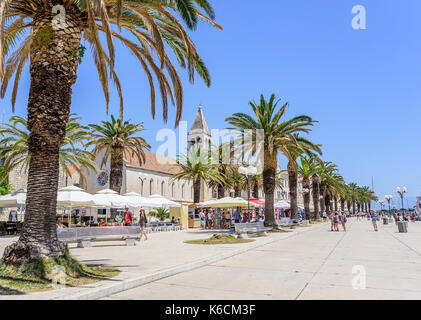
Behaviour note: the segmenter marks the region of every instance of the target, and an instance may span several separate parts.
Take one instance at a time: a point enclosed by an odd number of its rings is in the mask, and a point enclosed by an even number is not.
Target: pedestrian
[[[332,213],[331,217],[330,221],[331,219],[331,231],[335,231],[335,214],[337,213]]]
[[[342,213],[341,218],[341,220],[342,226],[345,232],[346,232],[346,229],[347,217],[345,213]]]
[[[377,222],[378,220],[378,216],[376,212],[372,212],[371,214],[371,218],[374,229],[377,233],[378,230]]]
[[[230,227],[231,223],[231,215],[228,209],[225,214],[226,228],[229,229],[230,229],[231,225]]]
[[[125,210],[123,217],[123,225],[126,226],[131,226],[132,224],[133,218],[133,214],[130,212],[128,207],[126,207]]]
[[[199,214],[200,221],[200,225],[201,229],[205,229],[206,228],[205,223],[205,215],[202,209],[200,209]]]
[[[145,211],[142,207],[140,210],[139,225],[141,230],[140,239],[140,240],[142,239],[142,235],[144,235],[146,241],[147,240],[148,240],[145,230],[146,224],[148,223],[147,218],[145,212]]]
[[[213,221],[213,216],[211,210],[209,210],[207,216],[208,225],[208,229],[212,229],[213,225],[212,223]]]
[[[337,212],[335,212],[334,217],[334,230],[338,232],[339,232],[339,216]]]
[[[241,216],[238,206],[236,210],[234,213],[234,217],[235,223],[240,223]]]

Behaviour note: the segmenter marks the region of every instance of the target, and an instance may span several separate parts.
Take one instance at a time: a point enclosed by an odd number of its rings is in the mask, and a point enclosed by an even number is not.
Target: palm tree
[[[310,190],[304,193],[304,206],[305,210],[306,220],[311,220],[310,203],[310,191],[312,188],[313,195],[314,205],[315,214],[315,218],[318,219],[318,201],[317,203],[318,196],[314,196],[315,183],[311,188],[311,180],[315,174],[317,178],[317,164],[313,157],[306,157],[304,156],[300,158],[301,164],[298,169],[298,173],[300,174],[303,179],[302,184],[303,189]],[[315,194],[318,195],[318,192]]]
[[[304,154],[313,158],[317,158],[316,154],[322,154],[320,147],[320,145],[313,144],[311,141],[302,137],[297,134],[293,134],[291,143],[286,147],[284,154],[288,159],[288,178],[290,196],[290,200],[291,206],[290,213],[291,219],[295,220],[297,219],[298,209],[297,197],[298,195],[298,174],[297,159]],[[309,207],[308,210],[309,213]]]
[[[150,150],[150,146],[143,137],[134,136],[144,130],[143,123],[133,124],[128,121],[123,122],[111,115],[111,121],[101,121],[101,125],[91,124],[89,126],[92,130],[92,138],[87,144],[87,146],[94,146],[92,151],[97,157],[100,153],[104,153],[102,159],[100,166],[102,169],[106,164],[110,159],[110,188],[120,194],[123,178],[123,174],[124,158],[136,157],[141,166],[145,161],[145,150]]]
[[[230,166],[229,170],[227,171],[226,176],[227,186],[232,189],[234,190],[235,197],[237,197],[240,192],[246,190],[247,190],[247,181],[245,176],[239,172],[238,167],[239,166]]]
[[[280,100],[276,100],[274,93],[267,102],[262,94],[259,103],[253,102],[249,102],[253,112],[253,116],[243,113],[237,113],[226,119],[229,124],[234,126],[238,134],[242,135],[245,130],[263,130],[264,134],[264,147],[263,156],[264,160],[263,169],[263,187],[265,195],[265,223],[268,227],[276,225],[274,214],[274,193],[276,186],[276,172],[278,165],[278,156],[279,152],[287,154],[286,147],[293,139],[291,134],[301,132],[309,133],[309,127],[313,125],[313,120],[307,116],[298,116],[291,119],[283,121],[287,108],[290,104],[286,103],[277,111],[277,107]]]
[[[328,212],[329,208],[326,206],[327,200],[325,196],[326,196],[326,179],[332,175],[333,173],[337,172],[337,166],[331,162],[321,161],[319,161],[318,164],[319,189],[320,201],[320,208],[321,212]]]
[[[4,195],[9,194],[12,190],[12,185],[10,185],[7,179],[2,179],[4,180],[0,180],[0,195]],[[0,166],[0,175],[2,175],[4,170],[3,166]]]
[[[351,202],[353,210],[353,215],[357,214],[356,213],[356,202],[359,196],[359,188],[356,183],[349,183],[348,186],[349,195]]]
[[[89,43],[108,107],[109,97],[109,78],[114,83],[120,98],[120,118],[122,119],[123,102],[121,85],[115,70],[115,53],[113,39],[118,39],[137,58],[149,81],[151,91],[151,112],[155,117],[155,82],[159,85],[162,101],[164,121],[168,113],[168,98],[177,105],[176,124],[180,121],[183,102],[183,92],[181,80],[167,52],[167,47],[171,50],[181,67],[187,68],[190,82],[194,81],[194,70],[210,85],[209,73],[180,20],[184,21],[188,29],[195,29],[200,18],[218,27],[213,21],[215,17],[213,8],[207,0],[140,0],[136,1],[114,0],[64,0],[56,1],[34,0],[2,0],[0,4],[0,70],[1,96],[4,97],[10,79],[15,75],[11,105],[15,104],[17,89],[24,65],[29,61],[31,81],[28,103],[28,127],[30,134],[28,149],[31,156],[29,165],[25,222],[18,242],[6,248],[2,259],[7,263],[20,264],[30,260],[62,256],[66,246],[57,240],[56,223],[56,204],[59,169],[59,150],[65,136],[66,126],[69,119],[73,85],[77,78],[77,70],[85,48],[81,44],[82,38]],[[124,37],[122,32],[115,32],[111,26],[116,26],[134,36],[133,41]],[[105,36],[107,51],[103,47],[100,34]],[[181,19],[177,18],[174,14],[180,14]]]
[[[176,165],[180,171],[180,172],[172,176],[172,180],[176,180],[186,179],[189,181],[193,181],[194,201],[195,205],[200,202],[201,186],[202,181],[208,182],[209,181],[214,181],[222,185],[224,177],[220,175],[219,168],[220,168],[219,164],[210,164],[208,152],[202,152],[200,147],[192,146],[187,154],[179,156]]]
[[[19,116],[14,116],[9,119],[10,124],[0,124],[0,136],[4,136],[0,141],[0,158],[4,159],[3,170],[0,176],[0,180],[7,178],[9,173],[15,169],[22,173],[27,173],[30,160],[30,153],[28,152],[29,138],[29,133],[27,127],[27,121],[23,118]],[[72,173],[69,168],[71,166],[80,174],[82,184],[87,180],[83,173],[83,169],[96,171],[97,167],[95,161],[95,156],[81,147],[85,147],[85,142],[92,138],[90,133],[87,127],[83,126],[78,122],[82,119],[74,114],[72,114],[66,126],[66,133],[59,151],[59,163],[62,171],[71,177]]]

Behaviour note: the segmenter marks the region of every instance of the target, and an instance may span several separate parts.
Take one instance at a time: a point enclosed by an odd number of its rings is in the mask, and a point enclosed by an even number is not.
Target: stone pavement
[[[115,266],[122,271],[118,276],[112,279],[84,286],[31,294],[20,295],[18,299],[97,299],[161,279],[176,274],[198,268],[253,249],[278,240],[294,237],[302,233],[310,232],[313,228],[321,228],[323,225],[315,225],[310,228],[299,228],[292,232],[271,234],[267,237],[257,238],[255,242],[231,245],[212,245],[208,246],[187,244],[182,241],[206,238],[219,231],[188,230],[176,232],[166,232],[150,234],[147,241],[143,240],[134,247],[126,247],[123,242],[94,242],[92,248],[76,248],[75,244],[70,245],[71,254],[82,262],[89,264],[101,264]],[[3,252],[4,247],[17,238],[0,238],[0,252]],[[0,299],[16,299],[16,296],[0,296]]]
[[[379,222],[379,232],[374,232],[370,221],[364,220],[349,219],[347,232],[330,232],[330,226],[326,224],[311,228],[306,232],[259,247],[242,254],[190,271],[156,281],[140,287],[113,295],[103,299],[252,299],[417,299],[421,299],[421,222],[409,223],[409,234],[398,234],[395,224],[383,225]],[[353,283],[359,286],[355,290]],[[365,282],[366,287],[361,289]]]

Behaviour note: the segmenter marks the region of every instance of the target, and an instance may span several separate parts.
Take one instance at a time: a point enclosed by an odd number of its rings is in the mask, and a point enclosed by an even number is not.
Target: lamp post
[[[250,215],[250,176],[258,175],[257,174],[257,168],[246,163],[242,163],[244,164],[238,168],[238,172],[246,176],[247,183],[248,201],[248,215]]]
[[[399,187],[398,186],[395,190],[395,194],[396,193],[400,196],[401,200],[402,207],[401,205],[402,216],[403,218],[404,210],[404,201],[403,203],[404,195],[405,193],[409,193],[408,192],[406,187],[402,187],[402,189]]]
[[[391,195],[385,195],[384,197],[387,202],[388,202],[389,212],[389,217],[391,214],[391,201],[393,198],[393,196]]]
[[[396,193],[400,196],[401,200],[402,208],[401,206],[402,217],[402,221],[398,221],[398,226],[399,232],[406,233],[407,231],[407,223],[404,218],[404,203],[403,205],[404,194],[408,192],[406,187],[402,187],[402,189],[399,187],[397,187],[395,191],[395,193]]]

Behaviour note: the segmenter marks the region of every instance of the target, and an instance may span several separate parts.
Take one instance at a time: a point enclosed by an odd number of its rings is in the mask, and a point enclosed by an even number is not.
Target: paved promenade
[[[399,234],[394,224],[384,226],[379,223],[379,232],[374,232],[370,221],[350,219],[348,225],[348,232],[330,232],[330,224],[309,228],[307,232],[260,247],[237,256],[213,263],[204,267],[170,277],[130,290],[111,296],[104,299],[421,299],[421,223],[410,223],[408,234]],[[353,282],[361,288],[364,283],[364,271],[366,289],[353,289]]]
[[[217,231],[190,230],[175,232],[166,232],[150,234],[147,241],[143,240],[134,247],[126,247],[123,242],[94,242],[92,248],[76,248],[75,243],[69,246],[72,255],[81,261],[88,264],[101,264],[114,266],[122,271],[118,276],[112,279],[84,286],[19,296],[19,299],[96,299],[166,277],[207,265],[278,240],[297,236],[302,233],[308,232],[312,229],[323,227],[320,225],[316,225],[310,228],[300,228],[293,232],[271,234],[267,237],[257,238],[255,242],[230,245],[212,245],[208,246],[185,244],[184,241],[204,238],[208,238]],[[0,252],[3,252],[5,246],[17,238],[0,238]],[[0,299],[16,299],[16,296],[0,296]]]

